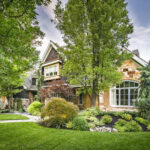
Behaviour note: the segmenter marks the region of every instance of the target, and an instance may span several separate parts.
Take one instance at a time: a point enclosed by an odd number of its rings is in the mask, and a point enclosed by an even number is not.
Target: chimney
[[[140,57],[139,52],[139,50],[137,49],[132,51],[133,53],[134,54],[139,57]]]

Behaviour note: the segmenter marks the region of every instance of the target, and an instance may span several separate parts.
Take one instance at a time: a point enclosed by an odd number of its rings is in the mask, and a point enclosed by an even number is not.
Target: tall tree
[[[146,66],[139,69],[141,72],[141,76],[140,81],[141,79],[140,86],[140,93],[139,97],[142,99],[146,99],[146,100],[150,98],[150,60]]]
[[[64,61],[65,61],[62,72],[63,75],[67,77],[68,81],[72,84],[78,84],[83,85],[81,89],[85,92],[90,95],[91,99],[92,106],[95,106],[96,102],[96,98],[99,93],[100,92],[107,89],[112,85],[116,84],[120,81],[121,77],[121,73],[118,72],[117,69],[125,59],[129,58],[129,54],[123,49],[128,46],[128,35],[133,32],[133,27],[128,17],[128,12],[126,9],[127,5],[124,0],[69,0],[64,9],[60,0],[58,0],[55,11],[56,18],[55,23],[57,24],[57,28],[62,32],[64,41],[66,45],[65,48],[59,48],[60,52],[63,52]]]
[[[23,82],[25,72],[32,68],[37,61],[38,59],[38,52],[35,47],[36,45],[40,44],[40,40],[44,35],[44,33],[40,31],[40,30],[36,16],[37,16],[36,10],[36,6],[45,5],[49,4],[51,0],[0,0],[0,67],[1,65],[0,72],[0,80],[3,82],[0,82],[0,93],[1,97],[3,95],[7,97],[9,102],[10,97],[11,99],[14,92],[15,93],[19,90],[16,90]]]

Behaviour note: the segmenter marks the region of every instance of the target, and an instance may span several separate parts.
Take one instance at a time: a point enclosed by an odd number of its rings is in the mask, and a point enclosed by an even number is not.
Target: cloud
[[[130,44],[129,49],[131,50],[138,49],[140,53],[141,58],[145,59],[146,61],[150,60],[150,25],[149,27],[145,27],[137,25],[134,26],[134,31],[132,35],[130,37],[130,41],[129,39]]]

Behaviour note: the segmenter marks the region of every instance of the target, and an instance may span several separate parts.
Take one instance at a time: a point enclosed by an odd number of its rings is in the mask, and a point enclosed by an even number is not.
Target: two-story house
[[[148,63],[147,62],[140,58],[138,50],[134,50],[136,51],[132,51],[133,55],[132,59],[128,60],[126,60],[120,68],[117,69],[121,72],[122,72],[122,82],[121,84],[116,86],[117,87],[112,87],[107,91],[102,94],[101,93],[97,99],[97,107],[99,104],[100,109],[103,110],[115,110],[113,111],[120,110],[134,110],[135,108],[135,104],[137,100],[139,89],[138,91],[140,80],[140,71],[137,69],[139,68],[146,65]],[[56,49],[52,44],[49,44],[49,45],[43,57],[42,62],[43,60],[42,72],[44,76],[44,84],[45,82],[44,88],[48,87],[48,83],[55,79],[60,80],[64,80],[66,79],[62,77],[60,73],[61,66],[62,64],[62,60],[60,59]],[[81,108],[86,108],[91,106],[91,104],[89,96],[85,94],[80,94],[73,102],[79,106]],[[78,86],[74,85],[69,85],[75,88],[78,88]],[[131,53],[131,51],[128,52]]]

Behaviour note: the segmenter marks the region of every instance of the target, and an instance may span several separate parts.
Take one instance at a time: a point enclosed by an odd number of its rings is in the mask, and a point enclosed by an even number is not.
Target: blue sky
[[[139,49],[140,54],[141,58],[142,58],[148,61],[149,59],[150,61],[150,0],[127,0],[125,1],[129,3],[128,4],[127,8],[129,12],[129,17],[134,26],[134,31],[130,36],[130,41],[129,39],[130,44],[129,48],[130,50]],[[55,6],[55,1],[57,0],[52,0],[52,3],[47,7],[44,6],[40,7],[37,8],[37,13],[39,14],[37,18],[38,18],[41,29],[45,34],[45,37],[44,37],[42,46],[38,47],[38,48],[41,52],[41,56],[42,56],[47,47],[50,40],[52,40],[60,44],[61,45],[63,45],[63,40],[62,40],[60,32],[56,29],[54,24],[49,20],[54,19],[55,16],[53,10]],[[62,0],[63,4],[64,4],[68,1],[66,0]]]

